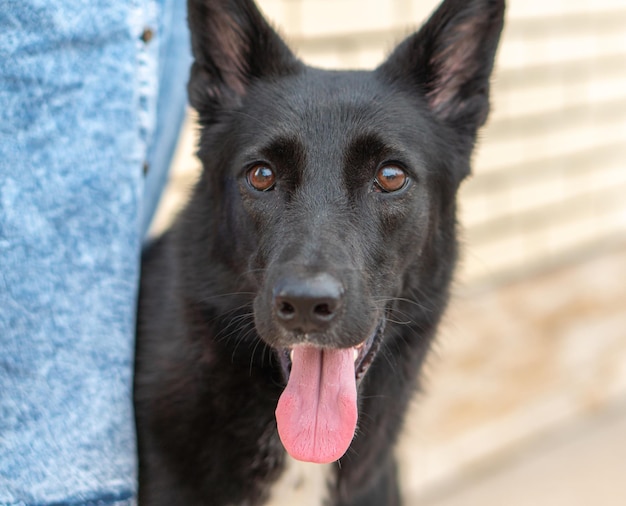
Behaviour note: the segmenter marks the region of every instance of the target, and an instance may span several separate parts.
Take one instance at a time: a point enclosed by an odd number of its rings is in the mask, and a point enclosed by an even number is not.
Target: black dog
[[[202,127],[199,155],[205,168],[188,205],[172,228],[145,253],[139,308],[135,395],[140,454],[140,504],[145,505],[262,505],[281,495],[311,489],[317,495],[291,500],[294,506],[311,503],[352,506],[386,506],[400,503],[392,448],[445,305],[457,253],[455,195],[461,180],[470,173],[469,161],[478,130],[488,115],[489,78],[503,21],[504,0],[446,0],[420,31],[403,42],[375,72],[325,72],[302,64],[268,25],[251,0],[189,0],[189,20],[195,59],[188,90]],[[320,486],[305,483],[310,475],[288,480],[295,461],[316,462],[310,468],[331,470]],[[278,482],[288,492],[276,492]]]

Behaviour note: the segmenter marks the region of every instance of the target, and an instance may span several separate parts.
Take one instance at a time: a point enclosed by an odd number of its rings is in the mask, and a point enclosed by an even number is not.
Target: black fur
[[[477,131],[487,117],[490,72],[503,21],[504,0],[446,0],[420,31],[403,42],[379,68],[372,72],[332,72],[307,67],[298,60],[264,20],[251,1],[188,0],[194,59],[188,93],[202,125],[199,155],[205,168],[188,204],[171,229],[144,254],[139,307],[135,394],[140,456],[140,505],[261,505],[283,468],[285,453],[277,434],[274,410],[285,383],[283,350],[303,342],[326,347],[355,347],[384,322],[373,362],[359,385],[359,428],[350,448],[337,467],[330,500],[333,506],[391,506],[400,504],[392,449],[448,297],[448,289],[457,257],[455,195],[461,180],[467,175]],[[303,332],[287,328],[276,315],[276,287],[287,280],[309,280],[319,275],[330,277],[341,286],[339,305],[329,324]],[[378,168],[391,162],[409,175],[409,182],[398,192],[384,193],[374,181]],[[250,186],[246,171],[261,161],[277,175],[274,189],[261,193]]]

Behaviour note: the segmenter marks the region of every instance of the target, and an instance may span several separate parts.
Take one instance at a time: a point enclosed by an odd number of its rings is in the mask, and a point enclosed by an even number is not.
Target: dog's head
[[[318,462],[336,461],[347,449],[356,427],[359,382],[378,359],[378,354],[393,319],[436,321],[443,307],[455,257],[455,194],[461,180],[469,173],[469,162],[477,131],[488,115],[489,76],[503,20],[504,0],[446,0],[419,32],[408,38],[375,71],[326,71],[304,66],[270,27],[251,1],[189,0],[189,14],[194,58],[188,94],[203,127],[199,154],[205,169],[194,198],[212,249],[211,258],[220,258],[222,276],[229,279],[234,292],[244,285],[253,295],[255,331],[242,338],[267,344],[278,357],[289,380],[277,408],[278,429],[286,449],[296,458]],[[410,305],[409,315],[395,312],[402,301]]]

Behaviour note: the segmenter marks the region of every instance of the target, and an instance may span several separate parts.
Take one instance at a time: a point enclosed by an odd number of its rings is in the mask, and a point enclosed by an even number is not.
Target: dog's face
[[[237,255],[230,260],[250,272],[257,293],[254,306],[256,326],[262,339],[277,349],[289,349],[302,344],[340,348],[360,346],[383,323],[386,307],[402,293],[403,273],[418,259],[429,233],[429,221],[440,202],[432,186],[446,163],[437,153],[438,133],[428,126],[418,102],[403,94],[390,95],[384,84],[369,72],[335,73],[306,69],[300,74],[284,78],[279,84],[261,82],[250,88],[240,107],[244,112],[228,116],[228,133],[217,142],[227,139],[215,182],[229,198],[221,204],[227,208],[228,234],[223,239]],[[246,244],[232,244],[234,237],[238,242],[245,238]]]
[[[274,350],[289,381],[277,410],[278,429],[286,448],[295,458],[318,462],[337,460],[351,443],[358,414],[358,383],[376,359],[386,332],[387,321],[403,317],[394,313],[400,300],[409,300],[427,312],[428,300],[422,300],[434,283],[447,284],[455,257],[454,226],[454,196],[459,183],[469,171],[469,159],[478,127],[484,122],[488,109],[488,80],[502,23],[503,1],[486,0],[447,0],[420,32],[407,40],[374,72],[335,72],[308,68],[299,62],[270,28],[251,2],[190,1],[190,18],[195,61],[189,87],[192,104],[198,110],[203,128],[200,153],[205,170],[196,198],[203,198],[216,255],[227,265],[237,286],[246,286],[253,294],[255,333],[248,339],[259,339]]]

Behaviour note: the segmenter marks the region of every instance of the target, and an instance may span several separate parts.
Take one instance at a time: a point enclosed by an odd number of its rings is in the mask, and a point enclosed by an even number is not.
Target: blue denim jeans
[[[186,106],[186,83],[190,61],[184,0],[0,0],[0,505],[124,505],[135,503],[136,460],[132,397],[133,337],[141,242],[165,179]]]

